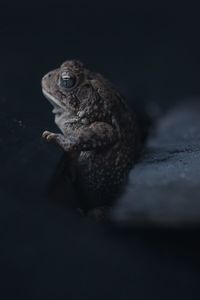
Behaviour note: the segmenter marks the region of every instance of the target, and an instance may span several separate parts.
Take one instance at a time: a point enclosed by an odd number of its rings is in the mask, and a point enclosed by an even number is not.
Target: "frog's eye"
[[[74,75],[67,72],[63,72],[61,75],[60,80],[60,85],[64,88],[70,88],[74,86],[76,82],[76,79]]]

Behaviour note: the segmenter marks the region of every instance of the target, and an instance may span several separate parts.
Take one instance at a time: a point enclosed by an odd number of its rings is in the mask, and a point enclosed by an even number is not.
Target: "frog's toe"
[[[56,134],[48,131],[44,131],[42,135],[42,137],[48,141],[50,141],[56,138]]]
[[[50,134],[52,133],[48,131],[44,131],[42,135],[43,138],[45,138]]]

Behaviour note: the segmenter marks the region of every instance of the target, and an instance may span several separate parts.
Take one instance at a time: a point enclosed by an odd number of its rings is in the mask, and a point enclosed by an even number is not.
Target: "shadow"
[[[115,202],[123,193],[126,185],[126,181],[120,185],[115,187],[114,189],[110,189],[105,191],[97,192],[89,191],[83,184],[82,178],[80,178],[71,164],[65,153],[63,154],[48,185],[47,192],[47,196],[51,201],[59,203],[64,207],[72,211],[76,210],[80,210],[86,213],[96,208],[101,207],[108,208],[112,206]]]
[[[64,152],[56,168],[52,177],[49,182],[47,189],[47,196],[50,201],[58,203],[68,210],[75,210],[79,207],[78,202],[78,196],[71,177],[70,167],[70,163],[67,157]]]

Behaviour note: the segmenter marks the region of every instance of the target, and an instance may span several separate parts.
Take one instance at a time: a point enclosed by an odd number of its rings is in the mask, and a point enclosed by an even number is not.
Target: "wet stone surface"
[[[115,221],[124,225],[131,226],[139,225],[188,226],[200,223],[200,117],[200,106],[194,103],[182,105],[170,110],[161,118],[147,141],[143,154],[139,162],[131,172],[129,178],[129,183],[124,194],[117,203],[111,212],[111,218]]]

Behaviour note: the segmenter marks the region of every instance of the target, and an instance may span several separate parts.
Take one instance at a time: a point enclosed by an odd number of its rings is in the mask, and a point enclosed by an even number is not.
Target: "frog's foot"
[[[87,217],[92,218],[90,219],[94,219],[99,222],[100,222],[106,219],[107,211],[108,207],[104,206],[100,206],[102,207],[98,207],[93,209],[88,212],[87,213]]]
[[[48,142],[53,141],[55,141],[56,142],[60,134],[56,134],[49,131],[44,131],[42,135],[42,137],[48,141]]]
[[[104,221],[106,217],[106,208],[108,207],[98,207],[93,209],[92,209],[88,211],[85,211],[87,210],[81,208],[77,208],[77,211],[79,215],[83,217],[87,217],[94,220],[98,222]]]

